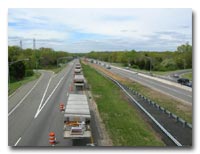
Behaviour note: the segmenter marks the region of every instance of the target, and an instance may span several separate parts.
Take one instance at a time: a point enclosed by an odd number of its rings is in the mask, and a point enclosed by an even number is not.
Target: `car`
[[[107,69],[111,69],[110,65],[107,65],[106,67]]]
[[[191,81],[186,84],[188,87],[192,87],[192,81]]]
[[[179,75],[177,74],[173,74],[174,79],[175,78],[179,78]]]
[[[183,85],[188,85],[190,83],[189,79],[184,78],[180,78],[176,81],[179,83]]]

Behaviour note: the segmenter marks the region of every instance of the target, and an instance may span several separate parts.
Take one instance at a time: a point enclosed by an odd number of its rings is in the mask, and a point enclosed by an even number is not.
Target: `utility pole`
[[[34,51],[36,47],[35,44],[35,37],[33,40],[33,49]]]
[[[37,60],[36,51],[35,48],[36,50],[36,46],[35,41],[36,41],[34,37],[33,39],[33,51],[35,51],[35,65],[35,69],[37,69]]]
[[[22,50],[22,40],[20,40],[20,47]]]
[[[151,72],[152,62],[152,58],[147,56],[145,56],[148,60],[149,58],[150,65],[149,69],[150,73],[150,75],[152,75]]]

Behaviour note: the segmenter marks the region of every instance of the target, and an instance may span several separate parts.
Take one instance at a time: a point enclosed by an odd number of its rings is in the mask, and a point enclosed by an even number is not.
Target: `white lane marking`
[[[21,136],[14,145],[14,146],[18,146],[16,145],[20,142],[21,138]]]
[[[43,108],[47,103],[50,98],[58,87],[61,82],[64,78],[63,76],[56,86],[52,92],[47,99],[43,105],[38,111],[34,117],[35,120],[39,114],[42,110]]]
[[[56,86],[47,99],[40,109],[38,111],[34,117],[35,120],[39,114],[47,103],[51,97],[54,93],[55,91],[58,87],[64,78],[65,76],[68,72],[66,72],[60,80]]]
[[[31,89],[21,100],[8,114],[9,117],[21,104],[27,97],[37,85],[42,78],[43,77],[43,73],[42,76],[40,78],[34,85]]]
[[[42,98],[36,113],[35,115],[37,115],[40,109],[43,102],[44,98],[45,97],[49,86],[52,79],[52,77],[51,77],[48,82],[47,86],[45,90]]]

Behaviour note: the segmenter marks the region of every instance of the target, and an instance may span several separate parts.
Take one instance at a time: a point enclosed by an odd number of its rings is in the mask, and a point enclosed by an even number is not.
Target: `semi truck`
[[[87,96],[84,94],[69,94],[67,101],[67,102],[64,113],[64,134],[63,134],[65,139],[77,139],[90,138],[91,136],[90,120],[91,118],[88,102]]]

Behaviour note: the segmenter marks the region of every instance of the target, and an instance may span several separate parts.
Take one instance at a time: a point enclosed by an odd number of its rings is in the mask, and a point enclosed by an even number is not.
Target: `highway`
[[[59,109],[59,105],[62,101],[65,105],[67,100],[67,96],[71,90],[69,88],[73,81],[73,76],[74,60],[73,62],[68,63],[67,67],[63,69],[60,73],[56,74],[50,71],[40,71],[41,75],[39,79],[35,81],[29,83],[24,86],[18,90],[9,98],[8,111],[8,146],[50,146],[48,141],[49,137],[48,135],[51,131],[55,132],[56,142],[57,140],[56,146],[71,146],[75,144],[72,140],[68,139],[63,139],[63,113],[61,113]]]
[[[186,103],[192,103],[192,91],[184,90],[186,89],[175,87],[177,86],[170,85],[160,82],[159,81],[144,77],[145,76],[138,75],[138,73],[129,73],[131,72],[124,69],[119,69],[116,67],[112,67],[111,65],[111,69],[107,69],[110,71],[115,74],[117,74],[123,77],[130,78],[128,79],[133,80],[153,89],[163,93],[174,98]]]

